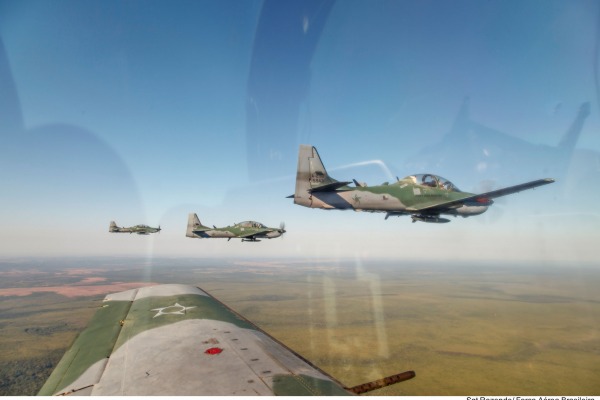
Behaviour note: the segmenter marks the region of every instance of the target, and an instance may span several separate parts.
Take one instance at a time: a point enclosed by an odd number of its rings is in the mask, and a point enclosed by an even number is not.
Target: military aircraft
[[[130,227],[119,227],[114,221],[110,221],[109,232],[114,233],[135,233],[139,235],[147,235],[153,233],[160,232],[161,230],[160,225],[157,229],[146,225],[137,225]]]
[[[295,204],[313,208],[350,210],[386,213],[386,219],[390,216],[411,215],[413,222],[419,221],[431,223],[447,223],[449,219],[440,217],[441,214],[467,217],[483,214],[493,203],[492,199],[555,182],[550,177],[479,194],[474,194],[461,191],[448,180],[433,174],[410,175],[391,184],[387,182],[377,186],[368,187],[365,183],[360,183],[353,179],[355,187],[349,187],[350,181],[338,181],[329,176],[321,160],[316,148],[310,145],[300,145],[299,152],[295,194],[287,197],[293,198]]]
[[[38,395],[67,395],[140,396],[159,395],[166,396],[185,395],[189,396],[274,395],[345,395],[358,394],[410,379],[415,376],[414,371],[407,371],[375,381],[351,387],[345,386],[206,292],[197,287],[177,284],[166,284],[129,290],[107,296],[84,331],[77,338],[58,364],[40,391]]]
[[[233,238],[240,238],[242,242],[246,241],[251,242],[259,242],[261,238],[270,239],[280,237],[286,232],[283,222],[279,228],[270,228],[258,222],[252,221],[246,221],[222,228],[217,228],[214,224],[212,228],[202,225],[198,217],[195,213],[189,213],[186,236],[193,238],[227,238],[229,242]]]

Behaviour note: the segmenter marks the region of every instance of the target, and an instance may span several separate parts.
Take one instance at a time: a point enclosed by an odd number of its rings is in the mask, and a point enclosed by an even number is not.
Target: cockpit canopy
[[[411,183],[445,190],[450,191],[461,192],[453,183],[446,179],[437,175],[431,174],[417,174],[408,176],[402,179],[402,181],[407,181]]]
[[[267,227],[258,222],[252,221],[245,221],[237,224],[239,226],[245,228],[265,228]]]

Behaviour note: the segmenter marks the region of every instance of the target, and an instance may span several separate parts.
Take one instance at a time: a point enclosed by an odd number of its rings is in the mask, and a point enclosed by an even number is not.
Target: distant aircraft
[[[344,395],[359,394],[413,378],[415,371],[407,371],[375,381],[352,387],[345,386],[206,292],[194,286],[174,284],[167,284],[129,290],[107,296],[86,329],[77,338],[58,364],[40,391],[38,395],[166,396],[185,395],[189,396],[274,395]]]
[[[293,203],[312,208],[334,209],[376,212],[386,212],[386,218],[393,216],[411,215],[413,222],[420,221],[432,223],[447,223],[449,219],[440,217],[441,214],[467,217],[484,213],[493,203],[492,199],[554,182],[554,179],[546,178],[480,194],[462,192],[448,180],[434,174],[421,174],[408,176],[391,184],[386,182],[381,185],[369,187],[365,184],[353,180],[355,187],[349,187],[350,182],[339,182],[328,175],[315,147],[308,145],[300,145],[299,153],[295,194],[287,197],[295,199]]]
[[[232,238],[239,238],[243,241],[254,242],[259,242],[261,238],[270,239],[280,237],[286,232],[283,222],[279,228],[270,228],[258,222],[252,221],[245,221],[227,227],[219,228],[213,225],[213,228],[202,225],[198,217],[195,213],[189,213],[186,236],[193,238],[227,238],[228,242]]]
[[[160,232],[161,230],[160,225],[157,229],[146,225],[137,225],[130,227],[119,227],[114,221],[110,221],[109,232],[114,233],[135,233],[139,235],[147,235],[153,233]]]

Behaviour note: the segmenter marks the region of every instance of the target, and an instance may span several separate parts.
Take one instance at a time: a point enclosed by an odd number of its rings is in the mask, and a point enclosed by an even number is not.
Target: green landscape
[[[349,387],[408,370],[415,370],[417,378],[370,393],[379,395],[600,395],[600,353],[600,272],[591,266],[463,265],[394,262],[387,260],[280,260],[154,259],[97,258],[85,259],[7,260],[0,262],[0,395],[35,395],[80,330],[84,328],[106,294],[149,283],[190,283],[201,287]]]

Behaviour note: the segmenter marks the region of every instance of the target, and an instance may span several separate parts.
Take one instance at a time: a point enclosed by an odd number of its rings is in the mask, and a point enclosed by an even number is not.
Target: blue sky
[[[599,8],[595,1],[313,1],[302,2],[222,1],[0,1],[0,104],[2,117],[0,159],[2,231],[0,235],[0,256],[46,255],[243,256],[432,258],[457,260],[596,261],[592,248],[599,238],[597,204],[600,197],[600,124],[595,83]],[[300,143],[315,144],[332,176],[375,184],[412,173],[431,172],[444,176],[465,191],[506,186],[548,176],[558,179],[554,185],[507,197],[481,217],[454,220],[449,225],[411,224],[408,218],[385,219],[376,214],[312,210],[293,205],[285,196],[293,193],[297,148]],[[196,211],[204,224],[221,226],[252,218],[272,227],[285,220],[288,231],[285,238],[253,244],[185,239],[187,213]],[[591,103],[574,149],[566,155],[556,147],[586,101]],[[109,220],[125,225],[144,223],[163,227],[161,234],[147,237],[108,234]]]

